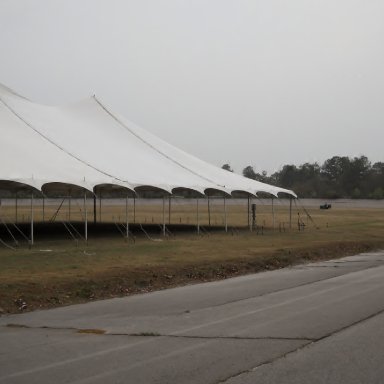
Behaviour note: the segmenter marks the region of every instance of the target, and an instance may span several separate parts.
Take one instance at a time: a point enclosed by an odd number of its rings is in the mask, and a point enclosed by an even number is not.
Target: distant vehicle
[[[331,204],[326,203],[322,205],[320,205],[320,209],[330,209],[331,208]]]

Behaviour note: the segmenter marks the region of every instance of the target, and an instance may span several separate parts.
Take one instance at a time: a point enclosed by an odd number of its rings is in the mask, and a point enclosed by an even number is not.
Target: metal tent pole
[[[252,220],[251,225],[251,230],[252,232],[255,228],[256,230],[256,204],[253,204],[252,202],[251,207]]]
[[[251,225],[250,214],[250,197],[248,194],[247,201],[247,212],[248,226],[250,231],[252,231]]]
[[[99,221],[101,224],[102,216],[102,195],[100,190],[99,201]]]
[[[227,210],[226,203],[226,199],[224,196],[224,211],[225,227],[225,232],[228,232],[227,217]]]
[[[96,194],[94,194],[93,199],[93,208],[94,217],[93,220],[95,225],[97,221],[97,213],[96,204],[97,206],[96,199]]]
[[[84,210],[85,232],[85,239],[87,242],[88,238],[88,230],[87,213],[87,209],[86,202],[87,204],[86,190],[84,193]]]
[[[168,205],[168,223],[170,226],[171,222],[171,196],[169,196]]]
[[[165,236],[166,231],[165,222],[165,196],[163,196],[163,229],[162,227],[163,232],[163,236]]]
[[[15,200],[15,221],[17,224],[18,220],[18,200],[17,193],[16,191]]]
[[[31,237],[31,245],[34,245],[34,196],[32,191],[31,198],[31,225],[30,223],[31,231],[30,235]]]
[[[211,196],[207,195],[208,199],[208,203],[207,201],[208,207],[208,222],[210,228],[211,226],[211,217],[210,202],[210,197]]]
[[[290,201],[289,216],[289,228],[291,231],[292,227],[292,197],[290,197]]]
[[[200,233],[200,229],[199,214],[199,198],[197,198],[196,201],[196,209],[197,209],[196,213],[197,217],[196,215],[197,221],[197,232],[198,236]]]
[[[134,195],[133,200],[133,223],[136,223],[136,198]]]
[[[275,219],[274,204],[274,197],[272,197],[272,220],[273,232],[275,229]]]
[[[128,195],[127,193],[126,200],[126,237],[128,241],[129,238],[129,225],[128,208]]]

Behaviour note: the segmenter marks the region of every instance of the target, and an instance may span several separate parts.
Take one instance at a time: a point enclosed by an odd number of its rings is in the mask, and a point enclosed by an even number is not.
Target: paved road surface
[[[235,278],[224,281],[195,285],[125,298],[102,301],[51,310],[0,317],[0,383],[78,383],[146,383],[217,383],[234,384],[257,383],[338,383],[355,384],[384,383],[384,252],[377,252],[326,262]]]

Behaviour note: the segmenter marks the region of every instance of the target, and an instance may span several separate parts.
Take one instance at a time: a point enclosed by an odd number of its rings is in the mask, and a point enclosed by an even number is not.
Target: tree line
[[[261,173],[255,172],[252,166],[245,167],[242,172],[243,176],[262,182],[293,190],[299,197],[318,198],[359,198],[380,199],[384,199],[384,162],[377,162],[372,164],[366,156],[356,157],[352,158],[344,156],[335,156],[325,161],[321,166],[317,163],[305,163],[299,166],[293,165],[285,165],[278,171],[269,176],[265,170]],[[222,168],[232,172],[232,170],[229,164],[224,164]]]

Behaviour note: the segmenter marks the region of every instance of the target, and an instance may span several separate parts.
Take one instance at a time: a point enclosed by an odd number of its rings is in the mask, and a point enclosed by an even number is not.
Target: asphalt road
[[[0,317],[0,383],[136,383],[195,383],[222,383],[229,384],[262,383],[338,383],[355,384],[384,383],[384,251],[324,262],[204,284],[195,285],[152,293],[50,310]]]

